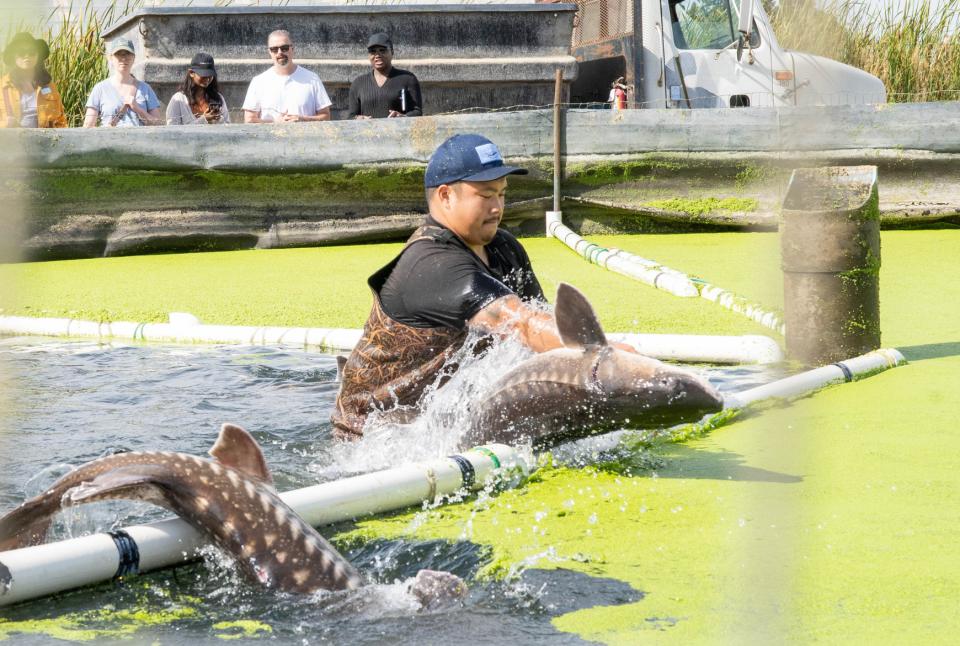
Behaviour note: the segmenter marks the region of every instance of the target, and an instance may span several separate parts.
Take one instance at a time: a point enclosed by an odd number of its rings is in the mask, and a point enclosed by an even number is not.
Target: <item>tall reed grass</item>
[[[143,0],[118,0],[105,7],[97,7],[89,0],[71,0],[64,10],[56,9],[33,24],[23,21],[5,26],[4,45],[15,32],[26,31],[35,37],[45,39],[50,47],[50,56],[47,62],[47,67],[61,94],[70,126],[82,126],[86,101],[94,85],[108,76],[108,71],[101,34],[113,22],[143,5]]]
[[[960,18],[960,0],[944,0],[935,8],[926,0],[906,0],[901,5],[891,0],[878,9],[860,0],[826,0],[818,7],[814,0],[780,0],[779,4],[766,3],[779,42],[785,48],[823,55],[862,69],[880,78],[886,87],[890,102],[910,102],[960,99],[960,34],[957,29]]]

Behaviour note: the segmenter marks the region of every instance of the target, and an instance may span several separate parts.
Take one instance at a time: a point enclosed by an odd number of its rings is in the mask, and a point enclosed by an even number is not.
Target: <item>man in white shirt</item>
[[[253,78],[250,83],[243,106],[245,123],[314,121],[330,120],[332,103],[318,75],[293,63],[293,45],[289,32],[277,29],[268,36],[268,47],[274,66]]]

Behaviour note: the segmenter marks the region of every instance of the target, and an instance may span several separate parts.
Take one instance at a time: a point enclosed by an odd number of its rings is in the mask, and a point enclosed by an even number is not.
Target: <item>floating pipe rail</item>
[[[132,526],[110,533],[101,533],[47,544],[0,552],[0,607],[108,580],[116,577],[177,565],[196,558],[197,549],[206,544],[204,537],[184,520],[174,518],[149,524]],[[527,473],[527,465],[513,448],[499,443],[472,449],[461,454],[423,464],[405,466],[285,492],[279,496],[312,526],[320,526],[434,501],[462,489],[479,489],[495,479]]]
[[[337,328],[300,328],[212,325],[202,324],[190,314],[170,313],[170,323],[100,322],[61,318],[45,318],[0,316],[0,335],[27,335],[94,338],[102,340],[119,339],[143,341],[183,343],[229,343],[283,347],[316,348],[329,351],[350,351],[362,335],[362,330]],[[759,335],[727,336],[609,333],[608,338],[633,345],[641,354],[658,359],[693,363],[766,364],[780,361],[784,358],[780,346],[772,339]]]
[[[783,335],[785,330],[782,317],[729,291],[655,262],[622,250],[606,248],[586,240],[562,223],[560,211],[547,211],[546,216],[546,234],[559,240],[587,261],[680,297],[701,297],[729,310],[743,315],[756,322]]]
[[[894,348],[885,348],[872,351],[862,355],[810,370],[725,397],[724,409],[740,409],[760,401],[775,398],[787,398],[807,394],[829,385],[853,381],[907,363],[900,351]]]

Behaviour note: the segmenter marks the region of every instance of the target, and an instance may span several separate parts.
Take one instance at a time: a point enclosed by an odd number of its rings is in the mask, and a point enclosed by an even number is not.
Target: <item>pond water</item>
[[[338,387],[335,357],[308,352],[257,347],[127,345],[14,338],[0,340],[0,513],[41,491],[73,466],[121,450],[173,450],[205,456],[223,422],[235,422],[247,428],[261,445],[280,491],[406,463],[427,460],[455,452],[463,426],[462,400],[479,391],[525,356],[523,349],[505,343],[496,354],[468,365],[444,388],[431,393],[427,413],[412,426],[388,426],[360,442],[348,446],[333,442],[329,417]],[[223,636],[289,642],[434,643],[465,639],[472,642],[577,643],[577,638],[554,630],[549,619],[581,606],[629,603],[643,594],[620,582],[559,570],[529,570],[516,581],[482,584],[471,579],[483,562],[483,549],[468,542],[375,541],[344,552],[372,585],[357,593],[295,597],[263,592],[243,582],[227,560],[211,550],[200,563],[6,608],[0,609],[0,637],[16,634],[17,643],[48,643],[50,636],[78,639],[156,641],[171,643],[219,642]],[[112,502],[85,506],[61,515],[49,536],[53,540],[166,517],[170,512],[143,504]],[[456,572],[472,585],[466,605],[432,614],[418,614],[402,583],[423,567]],[[722,390],[741,390],[782,376],[760,367],[697,368]],[[557,452],[583,463],[603,445],[603,439],[572,444]]]

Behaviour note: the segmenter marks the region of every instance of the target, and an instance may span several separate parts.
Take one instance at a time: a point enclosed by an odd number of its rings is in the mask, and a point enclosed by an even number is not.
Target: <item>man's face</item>
[[[293,46],[289,37],[281,34],[279,35],[271,35],[268,40],[268,49],[275,66],[284,67],[292,63],[293,50]]]
[[[376,45],[368,49],[369,59],[372,66],[378,71],[388,71],[391,65],[393,52],[388,47]]]
[[[503,178],[482,182],[461,181],[448,186],[449,191],[438,191],[447,226],[470,245],[485,245],[492,241],[496,233],[503,214],[507,179]]]

